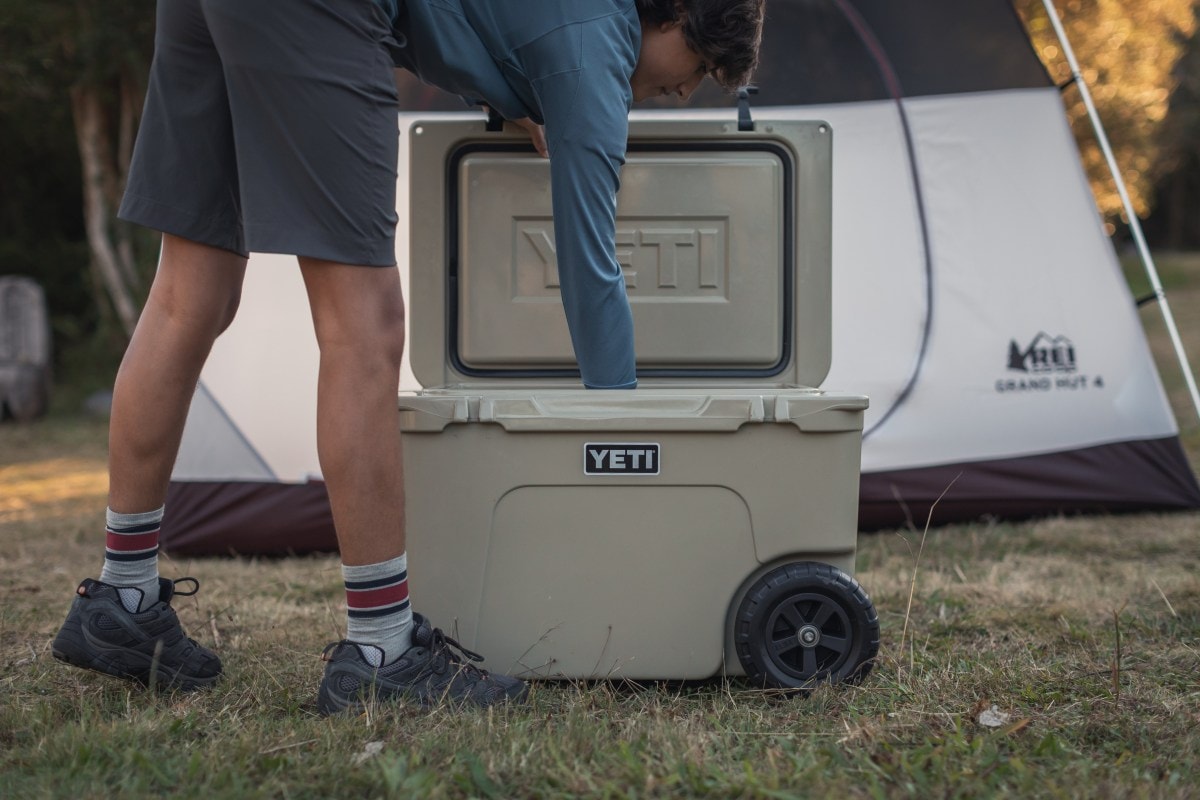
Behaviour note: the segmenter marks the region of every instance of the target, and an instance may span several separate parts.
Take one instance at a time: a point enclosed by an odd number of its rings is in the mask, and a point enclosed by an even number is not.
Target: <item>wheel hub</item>
[[[809,624],[801,627],[797,634],[797,638],[801,646],[808,648],[816,646],[819,642],[821,637],[819,629],[813,625]]]

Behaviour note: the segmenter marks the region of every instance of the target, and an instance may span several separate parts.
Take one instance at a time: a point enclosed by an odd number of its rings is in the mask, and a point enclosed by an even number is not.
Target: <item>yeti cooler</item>
[[[587,391],[579,382],[558,290],[548,162],[535,156],[524,136],[486,130],[483,120],[458,117],[417,121],[407,130],[411,148],[411,364],[425,390],[400,397],[413,606],[468,647],[486,655],[488,668],[526,677],[687,679],[746,674],[764,686],[797,687],[862,677],[878,647],[878,623],[871,602],[853,579],[862,421],[867,397],[819,389],[830,360],[831,131],[824,122],[758,121],[753,130],[739,130],[736,121],[665,116],[634,119],[618,205],[616,248],[634,313],[640,387],[633,391]]]

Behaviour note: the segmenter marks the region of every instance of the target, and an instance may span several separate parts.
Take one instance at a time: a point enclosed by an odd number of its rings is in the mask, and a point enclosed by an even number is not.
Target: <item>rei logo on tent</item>
[[[1077,370],[1074,345],[1066,336],[1051,337],[1044,332],[1040,332],[1023,352],[1015,339],[1010,341],[1007,368],[1012,371],[1037,374],[1058,373],[1073,373]]]
[[[584,448],[584,475],[626,475],[649,476],[658,475],[660,468],[661,445],[657,443],[585,443]]]
[[[1019,376],[1001,378],[995,381],[995,391],[999,393],[1048,393],[1060,391],[1078,391],[1104,389],[1105,378],[1101,375],[1079,373],[1075,346],[1067,336],[1052,336],[1040,331],[1024,350],[1015,339],[1010,341],[1008,349],[1007,369],[1009,373],[1016,372],[1023,373]]]

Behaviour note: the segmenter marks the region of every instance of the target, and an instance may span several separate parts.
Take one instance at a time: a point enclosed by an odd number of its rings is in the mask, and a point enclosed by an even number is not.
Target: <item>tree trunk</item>
[[[139,314],[135,297],[135,286],[130,278],[135,275],[133,263],[123,263],[122,255],[113,241],[111,218],[113,210],[110,198],[115,194],[114,177],[116,171],[111,159],[100,87],[76,86],[71,89],[71,103],[82,166],[85,226],[93,263],[98,272],[127,337],[132,335]]]
[[[136,116],[140,109],[137,85],[133,76],[126,69],[119,78],[119,113],[117,147],[115,154],[115,170],[111,184],[113,193],[110,201],[113,209],[118,209],[124,193],[130,166],[136,125]],[[126,267],[126,278],[140,297],[143,284],[136,262],[129,224],[114,219],[117,244],[118,263]]]

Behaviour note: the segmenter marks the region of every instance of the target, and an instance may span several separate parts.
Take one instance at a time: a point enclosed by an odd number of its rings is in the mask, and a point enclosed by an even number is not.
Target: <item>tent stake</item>
[[[1200,419],[1200,394],[1155,265],[1146,243],[1139,220],[1134,210],[1110,144],[1087,85],[1052,0],[1042,0],[1070,67],[1073,81],[1078,87],[1109,169],[1116,184],[1140,256],[1156,297],[1174,347],[1198,417]]]

